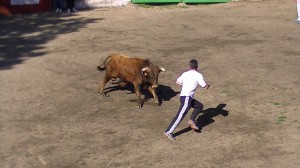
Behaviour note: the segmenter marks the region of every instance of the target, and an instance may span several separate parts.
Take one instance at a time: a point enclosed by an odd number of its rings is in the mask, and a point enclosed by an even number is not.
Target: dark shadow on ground
[[[156,89],[156,92],[159,100],[159,104],[161,105],[163,101],[168,101],[172,99],[174,97],[181,92],[175,92],[171,87],[163,85],[159,85]],[[125,86],[121,86],[117,85],[110,87],[105,88],[105,95],[111,92],[119,90],[125,90],[130,91],[126,94],[135,94],[134,88],[132,84],[126,84]],[[143,102],[147,102],[149,99],[153,98],[153,95],[149,92],[147,88],[141,88],[141,94],[144,95],[144,98]]]
[[[57,36],[78,31],[86,26],[87,24],[94,23],[98,20],[103,20],[101,19],[79,18],[69,17],[73,15],[66,14],[48,13],[41,13],[37,14],[29,14],[9,16],[0,16],[0,70],[13,68],[14,65],[22,63],[26,59],[33,57],[43,56],[48,53],[41,50],[44,48],[44,44],[56,38]]]
[[[163,85],[159,85],[159,86],[156,91],[159,98],[159,102],[162,103],[164,101],[168,101],[172,99],[172,98],[176,96],[181,92],[178,92],[174,91],[171,87]]]
[[[104,94],[106,95],[110,93],[110,92],[119,91],[130,91],[126,94],[131,94],[135,93],[133,85],[131,84],[118,85],[119,84],[113,83],[115,82],[111,82],[113,85],[113,86],[107,87],[104,89]],[[117,85],[115,85],[113,84],[115,84]]]
[[[197,118],[196,123],[196,124],[199,128],[200,129],[194,132],[202,133],[201,132],[202,128],[215,122],[215,120],[213,118],[220,115],[225,116],[225,117],[228,116],[229,112],[227,112],[229,111],[222,109],[226,107],[226,104],[220,104],[215,108],[209,108],[205,110],[202,111],[203,115],[201,115]],[[192,130],[191,127],[187,127],[175,133],[174,134],[175,137],[190,131]]]

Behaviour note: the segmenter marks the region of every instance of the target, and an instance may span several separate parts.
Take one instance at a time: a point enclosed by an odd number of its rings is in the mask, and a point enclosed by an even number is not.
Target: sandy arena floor
[[[261,2],[235,2],[223,4],[201,5],[190,5],[186,7],[166,6],[142,6],[132,5],[116,8],[103,8],[81,11],[73,15],[50,13],[4,17],[0,17],[0,134],[0,168],[73,168],[124,167],[145,168],[154,167],[161,168],[174,167],[229,168],[300,168],[300,162],[300,65],[300,25],[292,21],[296,18],[296,5],[294,1],[272,0],[265,0]],[[104,74],[97,71],[96,66],[111,53],[123,53],[134,57],[149,58],[153,63],[167,69],[159,78],[159,95],[162,100],[162,106],[156,106],[152,98],[145,102],[141,110],[136,107],[135,96],[129,90],[111,91],[108,98],[101,97],[97,92],[98,83]],[[202,130],[198,133],[190,130],[187,123],[191,111],[175,131],[177,141],[170,141],[163,133],[178,110],[179,104],[178,94],[180,87],[175,84],[176,78],[187,69],[187,62],[194,57],[200,64],[200,71],[212,86],[209,90],[198,89],[195,98],[204,103],[204,110],[197,120]]]

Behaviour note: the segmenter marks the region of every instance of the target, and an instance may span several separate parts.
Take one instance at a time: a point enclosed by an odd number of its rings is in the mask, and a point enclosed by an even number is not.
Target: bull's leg
[[[137,102],[140,109],[142,107],[141,94],[140,89],[140,85],[135,83],[134,84],[134,89],[136,93],[137,97]]]
[[[99,92],[102,96],[106,96],[104,93],[104,88],[106,84],[110,79],[109,75],[107,73],[103,78],[101,82],[99,84]]]
[[[114,77],[111,78],[112,82],[110,83],[114,84],[118,84],[122,81],[118,78]]]
[[[153,96],[156,104],[159,105],[158,95],[157,97],[155,90],[152,86],[149,86],[148,89]]]

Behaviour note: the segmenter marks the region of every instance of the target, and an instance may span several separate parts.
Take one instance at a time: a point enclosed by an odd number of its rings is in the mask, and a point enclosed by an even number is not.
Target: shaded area
[[[159,85],[156,89],[156,93],[158,97],[159,101],[159,104],[162,104],[163,101],[168,101],[170,100],[178,94],[181,92],[175,92],[171,87],[163,85]],[[126,91],[126,90],[131,92],[127,93],[128,94],[135,94],[134,88],[132,84],[126,83],[128,84],[122,85],[117,85],[105,88],[105,93],[103,94],[107,95],[110,91],[111,92],[119,90]],[[144,95],[144,99],[143,102],[147,102],[149,99],[153,98],[153,95],[148,91],[147,87],[142,87],[141,90],[141,94]],[[113,82],[112,82],[112,84],[117,84]]]
[[[159,102],[162,103],[164,101],[168,101],[172,99],[174,97],[180,93],[181,92],[178,92],[174,91],[171,87],[163,85],[159,85],[159,86],[156,91],[159,99]]]
[[[194,132],[202,133],[201,132],[202,128],[215,122],[215,120],[213,118],[220,115],[224,116],[228,116],[229,112],[227,112],[229,111],[222,109],[226,107],[226,104],[220,104],[215,108],[209,108],[201,112],[205,114],[199,116],[196,121],[196,124],[199,128],[200,129]],[[175,133],[174,134],[175,137],[190,131],[192,130],[191,127],[187,127]]]
[[[56,13],[43,13],[41,14],[19,15],[7,17],[3,16],[0,16],[0,58],[0,70],[13,68],[14,65],[22,63],[26,59],[32,57],[42,56],[46,54],[46,52],[41,50],[45,48],[44,44],[62,34],[70,33],[78,31],[82,28],[84,28],[87,24],[94,23],[98,20],[102,20],[103,19],[78,18],[70,17],[73,15],[59,15]]]
[[[116,81],[111,81],[111,84],[116,84],[116,85],[104,88],[104,95],[108,96],[110,95],[107,95],[108,93],[116,91],[130,91],[130,92],[126,94],[131,94],[135,93],[133,85],[131,84],[119,81],[115,82]]]

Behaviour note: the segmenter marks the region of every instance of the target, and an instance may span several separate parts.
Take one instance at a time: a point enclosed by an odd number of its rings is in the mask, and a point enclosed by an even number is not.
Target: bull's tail
[[[106,64],[107,60],[111,57],[111,55],[107,57],[103,63],[99,66],[97,66],[97,69],[100,71],[104,71],[106,68]]]

